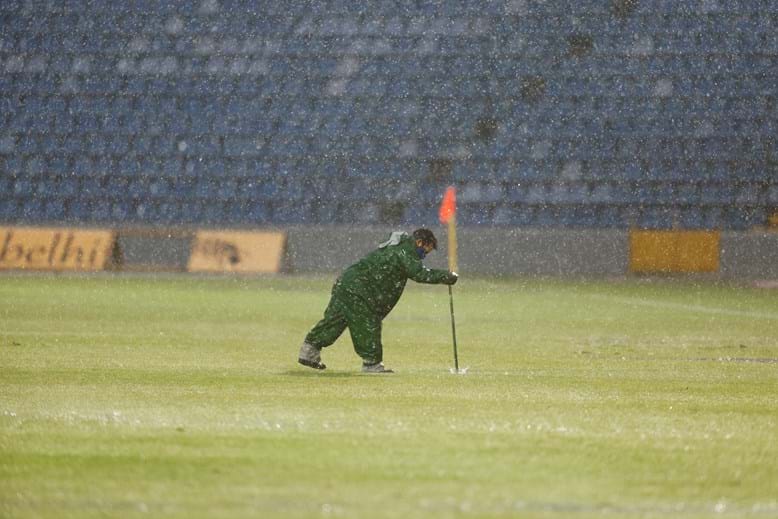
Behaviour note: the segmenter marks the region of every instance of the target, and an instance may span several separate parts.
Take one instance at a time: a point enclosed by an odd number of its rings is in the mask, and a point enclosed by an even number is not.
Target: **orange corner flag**
[[[444,224],[448,224],[448,252],[449,270],[455,273],[458,269],[457,262],[456,218],[456,190],[454,186],[449,186],[446,190],[440,207],[439,216],[440,222]]]
[[[449,186],[446,190],[439,211],[439,219],[441,223],[448,223],[452,218],[456,216],[456,190],[454,186]]]

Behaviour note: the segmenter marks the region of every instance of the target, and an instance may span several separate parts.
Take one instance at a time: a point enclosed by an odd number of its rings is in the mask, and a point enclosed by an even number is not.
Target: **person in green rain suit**
[[[386,242],[380,244],[377,249],[346,269],[336,281],[332,289],[331,298],[322,318],[306,336],[299,353],[298,363],[316,369],[326,369],[321,360],[321,350],[335,342],[345,329],[349,329],[355,351],[363,359],[362,371],[369,373],[392,373],[382,365],[383,353],[381,338],[382,321],[395,306],[403,292],[408,278],[420,283],[454,285],[458,278],[457,274],[450,271],[426,268],[421,261],[431,251],[437,249],[437,240],[430,229],[421,228],[414,231],[412,237],[404,232],[394,232]]]

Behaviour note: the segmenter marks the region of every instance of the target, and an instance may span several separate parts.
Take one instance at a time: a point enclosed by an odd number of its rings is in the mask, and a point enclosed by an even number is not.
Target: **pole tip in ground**
[[[450,367],[450,373],[453,374],[458,374],[463,375],[468,373],[469,367],[460,368],[457,370],[458,369],[452,367],[451,369]]]

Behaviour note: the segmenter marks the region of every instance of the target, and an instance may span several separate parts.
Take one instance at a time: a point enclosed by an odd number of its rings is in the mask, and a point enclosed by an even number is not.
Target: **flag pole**
[[[459,372],[458,363],[458,358],[456,337],[455,322],[453,303],[453,297],[452,286],[448,285],[450,300],[450,310],[452,331],[453,347],[454,358],[455,366],[455,372],[458,373]]]
[[[449,270],[452,272],[458,272],[457,255],[457,246],[456,223],[456,215],[454,214],[449,218],[448,225],[448,248]]]
[[[440,208],[439,215],[440,223],[448,223],[448,263],[450,272],[457,272],[458,268],[457,257],[456,216],[456,188],[450,185],[446,190]],[[455,373],[459,373],[455,323],[452,285],[448,285],[453,345],[455,368]]]
[[[457,247],[456,224],[456,216],[454,212],[448,220],[448,248],[449,270],[456,273],[458,269],[457,262]],[[450,301],[450,310],[452,333],[453,349],[456,374],[459,372],[455,322],[453,300],[453,294],[452,285],[448,286]]]

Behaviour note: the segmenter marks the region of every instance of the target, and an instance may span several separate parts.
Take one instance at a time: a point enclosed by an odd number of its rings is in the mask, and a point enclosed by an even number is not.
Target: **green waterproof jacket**
[[[381,318],[385,317],[394,307],[403,293],[408,278],[417,282],[432,284],[451,283],[456,277],[446,270],[430,269],[424,266],[416,251],[415,241],[406,233],[395,232],[388,241],[381,244],[377,249],[346,269],[336,283],[333,295],[360,298]]]

